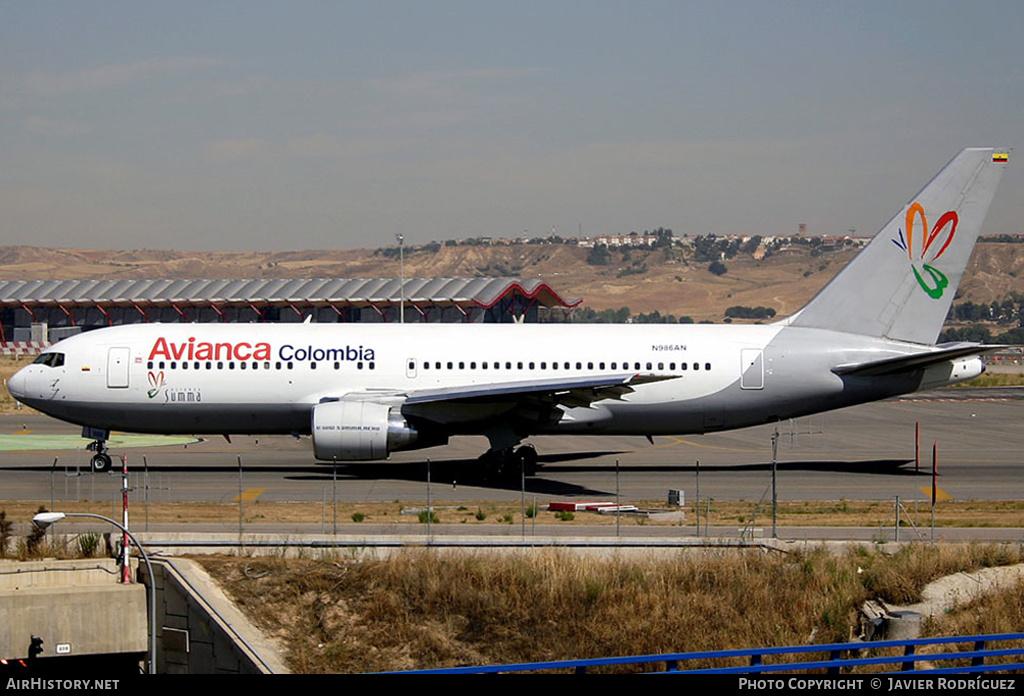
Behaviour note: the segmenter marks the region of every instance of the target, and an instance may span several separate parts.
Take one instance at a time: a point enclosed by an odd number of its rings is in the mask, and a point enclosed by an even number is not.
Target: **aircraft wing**
[[[968,356],[977,356],[998,351],[1008,347],[1003,345],[985,345],[974,343],[952,343],[936,346],[936,350],[858,363],[843,364],[832,368],[834,374],[846,376],[880,376],[924,368],[931,365]]]
[[[575,406],[588,406],[594,402],[609,398],[616,399],[634,391],[633,386],[672,379],[674,376],[644,375],[624,373],[619,374],[504,383],[474,385],[451,389],[418,390],[407,393],[406,404],[418,404],[442,401],[499,401],[528,396],[550,396],[560,403]]]
[[[561,406],[570,407],[588,407],[596,402],[607,399],[619,399],[635,390],[636,386],[678,378],[674,376],[629,373],[548,379],[486,383],[456,387],[404,391],[387,390],[350,393],[340,396],[340,400],[367,401],[393,401],[401,403],[403,412],[412,413],[440,422],[474,420],[517,409]]]

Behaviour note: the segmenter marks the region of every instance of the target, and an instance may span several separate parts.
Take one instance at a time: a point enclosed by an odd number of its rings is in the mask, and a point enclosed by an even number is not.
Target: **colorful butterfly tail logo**
[[[156,373],[152,371],[148,371],[148,380],[151,388],[147,392],[150,399],[154,398],[165,384],[165,376],[162,370]]]
[[[938,220],[929,233],[925,212],[922,205],[915,202],[908,209],[906,215],[906,237],[901,229],[898,239],[891,240],[898,247],[907,252],[916,280],[924,291],[933,299],[940,298],[949,283],[945,274],[932,265],[943,255],[955,236],[959,215],[954,211],[947,211]],[[914,245],[915,223],[920,218],[920,252],[915,255]]]

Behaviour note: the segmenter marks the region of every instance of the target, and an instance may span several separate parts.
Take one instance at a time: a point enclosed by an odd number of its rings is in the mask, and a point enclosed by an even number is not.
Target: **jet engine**
[[[971,379],[980,375],[985,372],[985,364],[982,358],[976,355],[956,359],[932,365],[926,369],[919,389],[931,389]]]
[[[366,401],[335,401],[321,403],[312,408],[312,438],[315,457],[320,460],[355,461],[380,460],[388,458],[391,452],[412,445],[418,438],[418,433],[398,411],[387,405]]]

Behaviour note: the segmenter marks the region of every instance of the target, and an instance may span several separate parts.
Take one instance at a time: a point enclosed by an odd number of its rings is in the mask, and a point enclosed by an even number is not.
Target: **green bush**
[[[90,558],[94,556],[98,548],[100,539],[100,535],[94,532],[88,532],[79,535],[77,539],[78,549],[81,556],[86,558]]]

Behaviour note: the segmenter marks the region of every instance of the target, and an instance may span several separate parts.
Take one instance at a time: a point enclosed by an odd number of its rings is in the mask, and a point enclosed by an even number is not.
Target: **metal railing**
[[[925,671],[930,675],[1012,671],[1024,668],[1024,633],[1011,633],[914,639],[709,651],[498,665],[417,670],[413,673],[454,674],[567,671],[583,674],[594,668],[639,666],[639,671],[686,674],[763,674],[813,671],[832,675],[863,674],[858,668],[871,668],[872,673]],[[1008,663],[993,663],[986,660],[1003,657],[1016,658]],[[987,648],[992,642],[1009,643],[1009,647]],[[903,651],[898,655],[876,655],[883,650]],[[954,645],[954,652],[938,652],[939,647]],[[727,663],[717,666],[697,666],[708,661]],[[970,649],[960,649],[959,644],[970,644]],[[936,646],[925,652],[920,651],[926,646]]]

